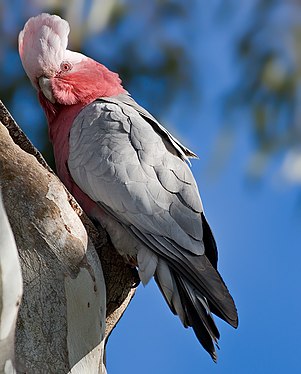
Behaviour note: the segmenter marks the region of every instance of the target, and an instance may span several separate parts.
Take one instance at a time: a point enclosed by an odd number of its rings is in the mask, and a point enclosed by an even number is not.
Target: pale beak
[[[56,101],[53,95],[51,85],[50,79],[44,76],[41,76],[38,80],[40,88],[44,95],[51,103],[55,103]]]

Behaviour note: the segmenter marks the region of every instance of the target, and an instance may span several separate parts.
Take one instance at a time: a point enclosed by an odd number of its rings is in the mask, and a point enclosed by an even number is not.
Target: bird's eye
[[[72,64],[68,62],[62,62],[60,66],[61,71],[64,72],[70,71],[72,68]]]

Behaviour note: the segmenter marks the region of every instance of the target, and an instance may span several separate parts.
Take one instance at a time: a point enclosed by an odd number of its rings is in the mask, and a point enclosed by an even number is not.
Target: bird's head
[[[22,63],[25,70],[34,87],[38,90],[41,103],[44,106],[60,104],[62,105],[87,104],[100,97],[113,96],[125,91],[121,85],[121,81],[116,73],[111,72],[107,68],[90,58],[80,53],[74,52],[67,49],[68,39],[68,35],[70,30],[68,22],[55,15],[51,15],[44,13],[28,20],[19,35],[19,51]]]

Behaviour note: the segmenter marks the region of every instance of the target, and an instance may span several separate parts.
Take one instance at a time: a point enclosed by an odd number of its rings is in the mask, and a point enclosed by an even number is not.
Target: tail
[[[211,356],[213,360],[217,360],[216,348],[220,334],[213,320],[212,312],[235,328],[238,326],[238,320],[237,311],[233,300],[222,278],[217,270],[217,250],[215,241],[207,221],[203,218],[203,228],[205,252],[203,255],[196,255],[182,248],[175,242],[165,237],[142,233],[138,229],[131,227],[137,237],[144,244],[139,248],[137,258],[139,275],[143,285],[147,283],[153,275],[167,303],[174,314],[178,315],[184,326],[193,328],[197,338],[204,348]]]
[[[185,328],[192,327],[197,338],[204,348],[211,356],[214,361],[218,361],[215,347],[218,347],[218,340],[220,336],[219,332],[216,326],[210,309],[212,309],[209,304],[207,297],[204,296],[202,292],[192,285],[190,281],[186,279],[165,262],[161,257],[158,261],[155,274],[155,279],[164,297],[172,312],[179,317]],[[221,312],[223,305],[216,306],[214,301],[213,308],[218,315],[229,323],[234,327],[237,327],[237,318],[227,318],[227,313]],[[232,303],[234,310],[229,314],[237,316],[233,300],[228,292],[228,298],[232,299]],[[229,305],[229,299],[225,302]],[[224,282],[221,280],[224,287]],[[212,268],[214,272],[216,271]]]

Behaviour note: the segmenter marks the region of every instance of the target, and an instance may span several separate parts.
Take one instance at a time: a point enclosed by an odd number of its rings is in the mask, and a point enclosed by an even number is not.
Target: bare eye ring
[[[60,66],[61,71],[64,72],[70,71],[72,68],[72,64],[68,62],[62,62]]]

